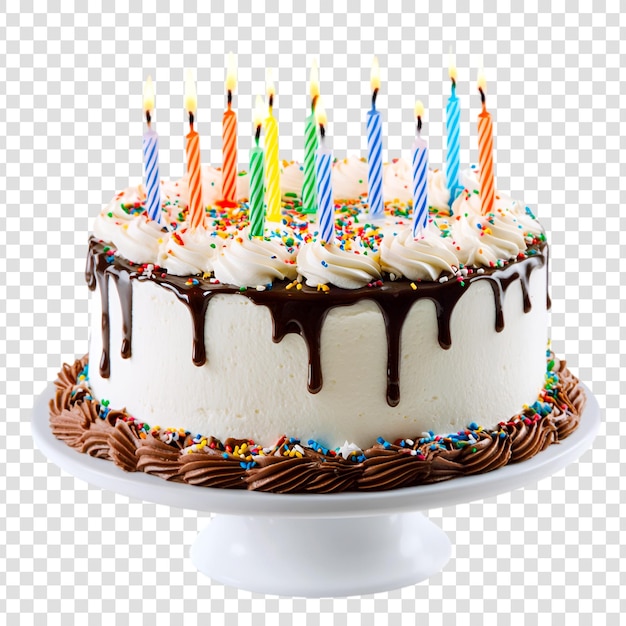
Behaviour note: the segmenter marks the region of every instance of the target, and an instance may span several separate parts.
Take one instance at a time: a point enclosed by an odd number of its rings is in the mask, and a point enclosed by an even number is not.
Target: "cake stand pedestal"
[[[481,499],[527,486],[560,470],[575,460],[591,446],[600,424],[600,410],[594,395],[586,388],[588,400],[580,425],[569,438],[522,463],[507,466],[492,472],[430,485],[382,492],[329,494],[279,494],[205,488],[170,482],[142,473],[126,473],[111,462],[78,453],[53,436],[48,424],[48,402],[55,390],[51,384],[37,399],[33,410],[32,431],[35,444],[48,459],[69,473],[93,485],[141,500],[217,514],[208,526],[199,534],[191,548],[191,558],[196,568],[215,581],[256,592],[289,596],[322,597],[357,595],[385,591],[417,583],[442,570],[450,556],[451,546],[447,535],[423,515],[422,511]]]

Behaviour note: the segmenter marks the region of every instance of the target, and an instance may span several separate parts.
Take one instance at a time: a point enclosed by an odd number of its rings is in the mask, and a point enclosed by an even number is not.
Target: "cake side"
[[[331,289],[325,294],[305,285],[300,289],[288,289],[289,282],[275,282],[270,290],[259,291],[212,283],[209,278],[196,277],[193,281],[139,268],[117,257],[109,264],[105,245],[92,240],[90,250],[94,291],[90,351],[92,388],[97,398],[104,398],[151,423],[225,437],[251,438],[267,446],[287,431],[321,441],[333,448],[347,440],[368,447],[378,435],[393,440],[408,432],[456,430],[473,421],[495,423],[517,411],[536,396],[545,375],[544,349],[547,342],[546,244],[529,248],[526,257],[503,267],[470,273],[461,281],[411,283],[402,279],[354,290]],[[478,367],[493,380],[486,385]]]

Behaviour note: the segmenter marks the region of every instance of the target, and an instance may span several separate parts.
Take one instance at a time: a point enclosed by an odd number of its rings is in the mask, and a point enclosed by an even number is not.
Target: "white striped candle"
[[[318,101],[316,109],[316,120],[320,128],[320,142],[316,154],[315,163],[316,185],[317,191],[319,239],[326,243],[333,243],[335,239],[334,203],[332,185],[332,152],[325,146],[325,134],[326,114],[322,102]]]
[[[159,172],[158,149],[158,135],[155,130],[149,126],[143,137],[144,174],[146,191],[146,210],[150,219],[160,223],[161,217],[160,180]]]
[[[378,60],[374,56],[370,80],[372,91],[372,108],[368,111],[366,124],[368,147],[368,193],[369,213],[371,219],[379,219],[384,216],[383,183],[382,140],[382,129],[380,113],[376,109],[376,99],[380,85],[379,67]]]
[[[161,217],[160,183],[158,153],[158,135],[151,125],[152,113],[155,103],[153,82],[149,75],[144,83],[143,96],[143,107],[146,115],[147,129],[143,137],[143,146],[144,176],[146,192],[146,210],[150,219],[160,223]]]
[[[428,146],[426,141],[421,137],[422,117],[424,112],[424,108],[421,101],[417,101],[415,107],[415,112],[417,119],[417,131],[415,141],[413,146],[412,165],[413,199],[413,236],[416,238],[423,234],[427,226],[429,213],[428,208],[427,188],[428,172]]]

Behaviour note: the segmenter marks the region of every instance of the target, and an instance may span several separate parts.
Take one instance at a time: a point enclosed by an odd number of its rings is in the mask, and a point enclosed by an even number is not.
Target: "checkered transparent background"
[[[10,624],[182,623],[255,624],[319,623],[333,617],[338,624],[353,624],[361,612],[364,624],[424,622],[435,624],[616,624],[624,611],[624,521],[620,410],[624,393],[624,299],[621,292],[626,223],[620,212],[620,179],[624,177],[622,127],[626,28],[616,2],[571,3],[513,2],[418,3],[389,1],[348,2],[233,0],[201,3],[179,2],[185,9],[172,14],[167,2],[126,3],[122,2],[64,2],[10,2],[0,17],[0,361],[2,394],[0,504],[0,608]],[[235,102],[240,116],[242,164],[247,160],[253,96],[263,91],[264,67],[276,67],[282,158],[300,157],[309,59],[317,55],[335,155],[364,151],[364,115],[371,55],[378,54],[382,69],[381,108],[384,112],[387,158],[405,156],[412,140],[414,98],[425,101],[432,164],[443,161],[443,110],[448,91],[446,56],[450,43],[456,49],[462,105],[462,161],[477,159],[475,118],[479,104],[474,86],[477,57],[483,55],[488,83],[488,104],[495,118],[497,183],[532,205],[548,231],[552,247],[552,345],[593,389],[606,411],[598,443],[577,463],[530,489],[430,513],[454,540],[453,558],[442,573],[417,586],[373,596],[333,600],[277,599],[212,584],[196,573],[187,556],[189,544],[208,519],[196,513],[139,502],[88,486],[62,473],[32,447],[29,424],[33,398],[53,379],[62,361],[86,352],[88,337],[87,291],[83,276],[87,230],[102,204],[117,190],[141,180],[141,84],[148,72],[155,78],[163,176],[177,177],[183,172],[182,76],[184,66],[198,67],[199,124],[204,162],[219,163],[225,53],[237,51],[240,80]],[[293,566],[310,555],[305,544],[290,552]],[[349,568],[349,557],[338,554],[335,566]]]

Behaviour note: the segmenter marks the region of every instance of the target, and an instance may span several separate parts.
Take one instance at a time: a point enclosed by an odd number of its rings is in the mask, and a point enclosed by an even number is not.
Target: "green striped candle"
[[[255,128],[255,146],[250,153],[250,191],[249,208],[250,230],[250,237],[264,237],[264,219],[265,215],[264,200],[264,189],[263,185],[264,175],[264,158],[263,149],[259,147],[259,143],[262,121],[262,104],[260,96],[257,96],[257,101],[254,124]]]
[[[301,195],[302,205],[302,209],[304,213],[315,214],[317,210],[315,163],[315,157],[318,145],[317,132],[317,126],[315,118],[315,108],[319,93],[319,84],[317,64],[314,59],[311,69],[310,78],[311,114],[305,119],[305,144],[304,167],[304,175]]]

